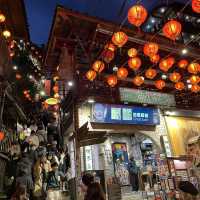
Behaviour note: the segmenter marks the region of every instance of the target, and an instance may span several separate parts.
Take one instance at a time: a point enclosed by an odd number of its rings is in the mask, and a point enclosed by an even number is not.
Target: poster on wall
[[[120,184],[123,185],[129,185],[130,182],[129,181],[128,163],[129,162],[128,158],[127,147],[125,143],[113,143],[112,146],[113,162],[114,166],[115,174],[118,179]]]

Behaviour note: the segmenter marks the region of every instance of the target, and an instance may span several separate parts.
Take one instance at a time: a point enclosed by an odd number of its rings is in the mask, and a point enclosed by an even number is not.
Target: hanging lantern
[[[54,93],[58,93],[59,89],[58,85],[56,84],[53,88]]]
[[[138,53],[138,51],[134,48],[132,48],[128,50],[128,56],[131,58],[136,57]]]
[[[2,131],[0,131],[0,142],[2,142],[5,137],[5,133]]]
[[[167,57],[169,58],[163,59],[161,60],[159,64],[159,68],[163,71],[166,72],[174,65],[175,61],[176,60],[172,57]]]
[[[136,58],[130,58],[128,61],[128,65],[131,69],[136,70],[138,70],[140,67],[142,63],[140,58],[138,57],[134,57]]]
[[[91,81],[93,81],[96,77],[97,73],[93,70],[89,70],[86,74],[87,79]]]
[[[125,79],[128,75],[128,70],[124,67],[120,67],[117,72],[117,74],[118,78],[123,79]]]
[[[110,87],[115,87],[116,83],[117,85],[117,81],[118,81],[116,76],[114,75],[109,75],[107,78],[107,82]]]
[[[137,86],[141,86],[144,82],[144,77],[142,76],[136,76],[135,78],[134,76],[133,83]]]
[[[162,90],[166,85],[165,81],[163,80],[158,80],[154,82],[156,83],[155,84],[156,88]]]
[[[28,93],[26,94],[25,95],[25,96],[27,99],[30,98],[30,94]]]
[[[181,77],[180,73],[176,72],[174,72],[170,74],[169,78],[171,81],[176,83],[177,82],[181,79]]]
[[[160,58],[161,57],[157,54],[152,56],[151,55],[150,60],[151,62],[157,64],[159,62]]]
[[[189,64],[188,68],[188,72],[193,74],[197,74],[199,72],[200,66],[198,63],[192,62],[194,63]]]
[[[192,0],[192,8],[194,12],[199,13],[200,13],[200,0]]]
[[[148,15],[148,13],[146,9],[141,5],[135,5],[129,9],[128,12],[128,19],[129,23],[137,27],[140,27],[145,21]]]
[[[128,40],[128,35],[127,37],[126,33],[122,32],[117,32],[115,33],[114,33],[112,37],[112,41],[116,46],[121,47],[126,44],[126,43]]]
[[[159,49],[159,48],[158,44],[150,42],[148,44],[147,42],[144,46],[143,51],[145,55],[150,57],[157,54],[157,53]]]
[[[1,23],[5,22],[6,18],[4,14],[0,13],[0,23]]]
[[[106,44],[104,48],[105,50],[109,50],[114,52],[116,49],[115,45],[111,43],[107,43],[109,44]]]
[[[185,59],[183,59],[179,61],[178,64],[179,68],[184,69],[188,66],[188,61]]]
[[[185,87],[184,83],[182,82],[177,82],[175,85],[175,89],[179,90],[180,91],[184,89]]]
[[[182,26],[181,23],[175,20],[171,20],[167,22],[164,26],[162,30],[163,30],[163,32],[164,36],[172,40],[176,40],[176,39],[180,34],[182,30]]]
[[[16,75],[16,79],[19,80],[23,77],[18,73]]]
[[[192,84],[191,90],[192,92],[197,93],[200,91],[200,86],[196,84],[194,84],[193,86]]]
[[[104,69],[105,67],[105,65],[102,61],[98,60],[94,62],[92,68],[93,66],[94,71],[101,73]]]
[[[28,90],[24,90],[23,93],[25,95],[29,93],[29,91]]]
[[[10,37],[11,37],[11,32],[9,30],[5,30],[3,31],[3,35],[6,39]]]
[[[114,58],[114,51],[108,50],[104,50],[102,54],[103,59],[106,63],[110,63]]]
[[[157,71],[155,69],[149,68],[145,73],[146,78],[150,79],[154,79],[156,77],[157,73]]]
[[[198,84],[200,81],[200,77],[196,75],[192,75],[189,80],[190,80],[190,83],[193,84]]]

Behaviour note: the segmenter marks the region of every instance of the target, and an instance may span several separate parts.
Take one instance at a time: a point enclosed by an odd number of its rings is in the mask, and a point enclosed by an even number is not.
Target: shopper
[[[16,187],[16,192],[12,195],[11,200],[28,200],[29,199],[26,192],[26,187],[27,186],[23,185],[18,184]]]
[[[82,182],[80,186],[81,186],[82,193],[83,192],[87,194],[88,187],[92,184],[90,183],[92,183],[94,182],[94,178],[91,174],[87,173],[88,174],[84,174],[82,177]]]

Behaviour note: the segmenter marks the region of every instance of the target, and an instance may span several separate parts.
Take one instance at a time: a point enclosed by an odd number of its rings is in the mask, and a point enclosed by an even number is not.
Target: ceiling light
[[[200,19],[196,19],[198,20],[195,22],[200,23]]]
[[[192,85],[190,84],[188,84],[188,88],[191,89],[192,87]]]
[[[187,54],[188,52],[189,51],[185,48],[183,49],[181,50],[183,51],[181,51],[183,55]]]
[[[166,12],[165,11],[165,8],[161,8],[160,11],[162,13]]]
[[[195,35],[191,35],[190,38],[193,39],[195,38]]]
[[[167,79],[167,75],[163,74],[162,77],[162,79],[165,79],[163,80]]]
[[[88,103],[92,103],[91,104],[95,103],[95,100],[93,99],[88,99]]]
[[[40,95],[43,96],[47,95],[46,94],[45,91],[41,90],[43,91],[40,91]]]
[[[155,19],[153,17],[151,20],[151,23],[155,23]]]
[[[31,75],[29,75],[29,79],[33,79],[33,76]]]
[[[68,84],[68,86],[72,87],[74,85],[72,81],[69,81]]]
[[[188,15],[184,18],[187,20],[189,20],[189,16]]]
[[[13,65],[13,69],[16,70],[19,68],[15,65],[14,67]]]

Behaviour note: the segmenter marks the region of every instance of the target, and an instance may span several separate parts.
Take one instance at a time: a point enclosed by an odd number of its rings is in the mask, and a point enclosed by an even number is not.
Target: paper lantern
[[[176,83],[177,82],[181,79],[181,77],[180,73],[176,72],[174,72],[170,74],[169,78],[171,81]]]
[[[145,55],[150,57],[157,54],[157,53],[159,49],[159,48],[158,44],[151,42],[147,43],[144,45],[143,51]]]
[[[138,70],[141,66],[142,63],[140,58],[138,57],[134,57],[136,58],[130,58],[128,61],[128,65],[131,69],[136,70]]]
[[[4,14],[0,13],[0,23],[1,23],[5,22],[6,18]]]
[[[200,0],[192,0],[192,8],[194,12],[199,13],[200,13]]]
[[[117,81],[118,81],[116,76],[114,75],[109,75],[107,78],[107,82],[110,87],[115,87],[116,83],[117,85]]]
[[[188,68],[188,72],[193,74],[197,74],[199,72],[200,66],[198,63],[194,62],[190,64],[189,64]]]
[[[102,54],[103,59],[106,63],[110,63],[114,58],[114,51],[108,50],[104,50]]]
[[[11,37],[11,32],[9,30],[5,30],[3,31],[3,35],[6,39],[10,37]]]
[[[107,43],[109,44],[106,44],[104,48],[105,50],[109,50],[114,52],[116,49],[115,45],[111,43]]]
[[[135,48],[132,48],[128,50],[128,56],[132,58],[137,56],[138,52]]]
[[[137,27],[140,27],[145,21],[148,15],[148,13],[146,9],[141,5],[135,5],[129,9],[128,12],[128,19],[129,23]]]
[[[144,82],[144,77],[142,76],[136,76],[135,78],[134,76],[133,83],[137,86],[141,86]]]
[[[99,73],[100,73],[104,70],[105,66],[105,65],[102,61],[98,60],[94,62],[92,68],[93,66],[94,71],[98,72]]]
[[[189,80],[190,80],[190,83],[193,84],[198,84],[200,81],[200,77],[196,75],[192,75]]]
[[[184,89],[185,87],[184,83],[182,82],[177,82],[175,85],[175,89],[179,90],[180,91]]]
[[[182,30],[182,26],[181,23],[175,20],[171,20],[167,22],[164,26],[162,30],[163,30],[163,32],[164,36],[172,40],[176,40],[176,38],[180,35]]]
[[[126,44],[126,43],[128,40],[128,35],[127,37],[126,33],[122,32],[117,32],[115,33],[114,33],[112,37],[112,41],[116,46],[121,47]]]
[[[124,67],[120,67],[117,72],[117,74],[118,78],[123,79],[125,79],[128,75],[128,70]]]
[[[184,69],[188,66],[188,61],[185,59],[183,59],[179,61],[178,64],[179,68]]]
[[[191,90],[192,92],[197,93],[200,91],[200,86],[196,84],[194,84],[193,86],[192,84]]]
[[[163,80],[157,80],[156,82],[155,80],[155,85],[157,89],[162,90],[166,85],[165,81]]]
[[[159,67],[162,71],[167,72],[173,65],[175,63],[175,59],[173,57],[169,57],[165,59],[162,59],[159,64]]]
[[[18,73],[16,75],[16,79],[19,80],[23,77]]]
[[[154,55],[150,57],[150,61],[155,64],[157,64],[159,62],[160,58],[161,57],[157,54],[155,55]]]
[[[59,89],[58,85],[56,85],[53,87],[53,91],[56,93],[58,93]]]
[[[2,142],[5,137],[5,133],[1,131],[0,132],[0,142]]]
[[[97,73],[93,70],[89,70],[86,74],[87,79],[91,81],[93,81],[96,77]]]
[[[157,73],[157,71],[155,69],[149,68],[145,73],[146,78],[150,79],[154,79],[156,77]]]

